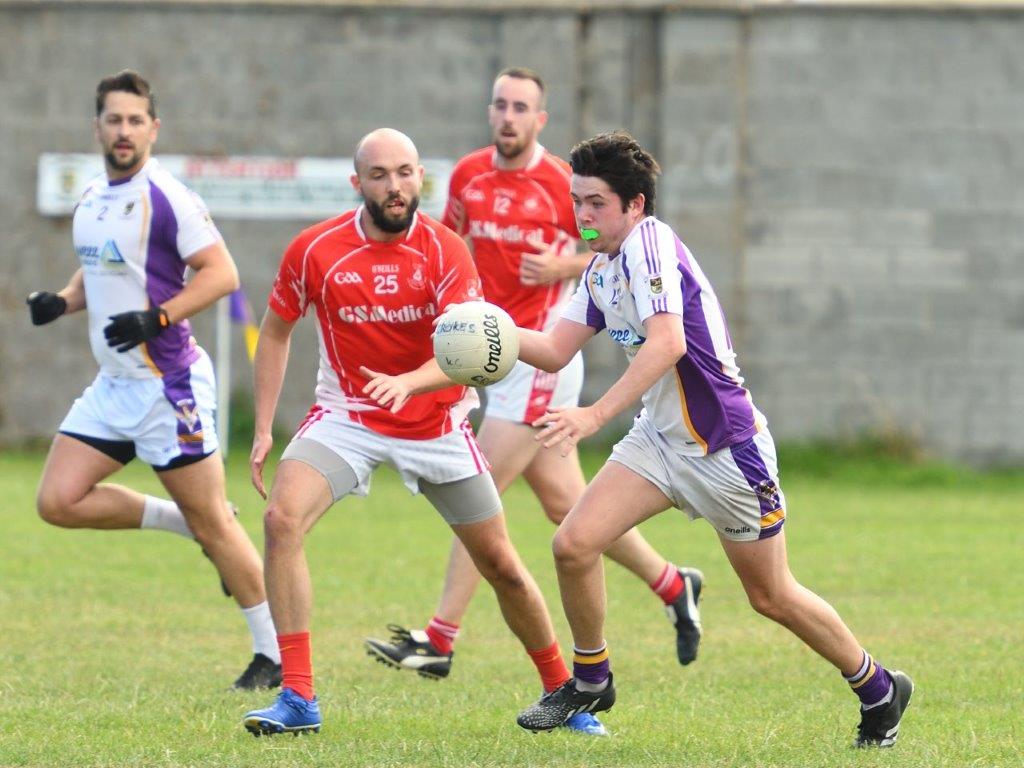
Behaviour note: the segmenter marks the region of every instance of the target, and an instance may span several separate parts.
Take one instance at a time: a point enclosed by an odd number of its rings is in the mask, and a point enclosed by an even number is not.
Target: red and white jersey
[[[541,331],[557,321],[562,307],[572,295],[575,280],[540,286],[526,286],[520,282],[520,266],[523,252],[538,252],[529,241],[554,242],[560,238],[565,241],[567,255],[575,255],[575,242],[579,236],[570,195],[570,170],[568,164],[539,145],[527,167],[517,170],[506,170],[496,167],[494,146],[479,149],[462,158],[456,165],[450,178],[449,201],[441,222],[469,238],[487,300],[504,308],[520,327]],[[460,222],[452,213],[451,200],[459,201],[466,212]]]
[[[465,243],[450,230],[421,213],[416,213],[406,238],[386,243],[368,239],[359,223],[362,207],[308,228],[293,240],[284,255],[268,304],[286,322],[294,322],[314,305],[321,356],[315,398],[324,409],[346,411],[350,419],[384,435],[409,439],[430,439],[451,432],[479,402],[474,391],[460,385],[413,396],[396,415],[361,393],[368,379],[360,372],[360,366],[393,375],[416,369],[432,357],[432,321],[450,304],[481,299],[480,281]]]

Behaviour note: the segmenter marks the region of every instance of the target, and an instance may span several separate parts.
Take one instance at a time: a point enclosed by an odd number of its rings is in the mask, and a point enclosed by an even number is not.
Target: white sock
[[[268,602],[264,601],[254,606],[241,609],[249,627],[253,640],[253,652],[263,654],[279,665],[281,660],[276,631],[272,620]]]
[[[591,693],[598,693],[604,691],[608,686],[610,680],[606,678],[605,680],[598,684],[590,683],[577,679],[575,681],[575,687],[580,691]]]
[[[144,507],[140,529],[157,529],[176,533],[186,538],[194,540],[194,536],[179,508],[172,501],[147,495],[144,498]]]

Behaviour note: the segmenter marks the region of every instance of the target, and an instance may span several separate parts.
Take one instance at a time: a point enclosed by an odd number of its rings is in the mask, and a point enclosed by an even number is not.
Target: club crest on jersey
[[[426,286],[424,274],[424,268],[422,264],[414,266],[412,273],[409,277],[407,282],[410,287],[415,290],[423,290]]]
[[[115,241],[111,239],[107,241],[101,250],[99,260],[103,263],[108,265],[119,264],[124,264],[125,260],[119,250]]]
[[[481,202],[485,200],[485,193],[481,190],[473,188],[464,190],[463,197],[466,202]]]
[[[199,421],[199,413],[194,400],[190,398],[179,400],[175,403],[177,419],[185,425],[190,433],[194,430]]]
[[[540,201],[535,197],[528,197],[523,203],[523,208],[525,212],[530,213],[534,213],[539,209],[540,205]]]
[[[122,218],[126,218],[130,217],[135,207],[135,201],[128,201],[125,205],[123,209],[121,214]]]
[[[660,276],[649,278],[650,293],[655,294],[661,294],[663,291],[663,284],[662,279]]]

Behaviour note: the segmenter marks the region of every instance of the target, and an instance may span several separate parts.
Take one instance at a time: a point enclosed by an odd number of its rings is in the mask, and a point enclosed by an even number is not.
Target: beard
[[[527,139],[522,139],[510,145],[502,145],[502,137],[499,136],[494,142],[495,150],[504,158],[510,160],[518,157],[524,152],[529,143]]]
[[[125,160],[119,160],[116,154],[116,149],[113,147],[105,153],[105,159],[108,166],[118,171],[125,171],[130,169],[136,165],[142,157],[142,153],[136,149],[129,158]]]
[[[390,234],[398,233],[408,229],[412,222],[413,217],[418,207],[420,200],[419,196],[414,196],[409,201],[404,215],[397,217],[387,214],[384,205],[396,198],[388,198],[383,205],[364,197],[365,206],[375,226],[381,230]]]

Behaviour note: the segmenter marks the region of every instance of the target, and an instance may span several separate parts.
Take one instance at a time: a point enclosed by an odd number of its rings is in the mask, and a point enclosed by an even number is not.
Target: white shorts
[[[161,378],[141,378],[115,377],[101,373],[74,403],[59,428],[60,432],[106,441],[131,442],[139,459],[155,467],[162,467],[180,457],[205,456],[219,448],[215,421],[216,403],[214,372],[209,356],[200,348],[200,356],[189,368],[177,373],[166,374]]]
[[[578,404],[583,382],[583,361],[581,353],[577,353],[565,368],[556,373],[548,373],[532,367],[521,361],[517,362],[507,377],[485,389],[486,403],[484,414],[485,418],[495,418],[520,423],[529,424],[544,415],[548,407],[572,407]]]
[[[432,484],[449,483],[488,472],[490,467],[479,448],[471,425],[465,420],[462,425],[442,437],[423,440],[404,439],[379,434],[351,420],[345,411],[336,412],[314,405],[292,440],[303,438],[313,440],[329,448],[351,466],[359,483],[351,493],[366,497],[370,488],[370,477],[374,469],[382,463],[392,466],[400,475],[405,486],[414,494],[418,493],[420,478]]]
[[[618,462],[656,485],[676,507],[686,512],[692,520],[702,516],[725,538],[738,541],[749,541],[767,538],[779,533],[785,521],[785,499],[778,482],[775,447],[770,433],[765,428],[752,438],[705,456],[682,456],[672,451],[643,411],[627,435],[614,447],[610,460]]]

